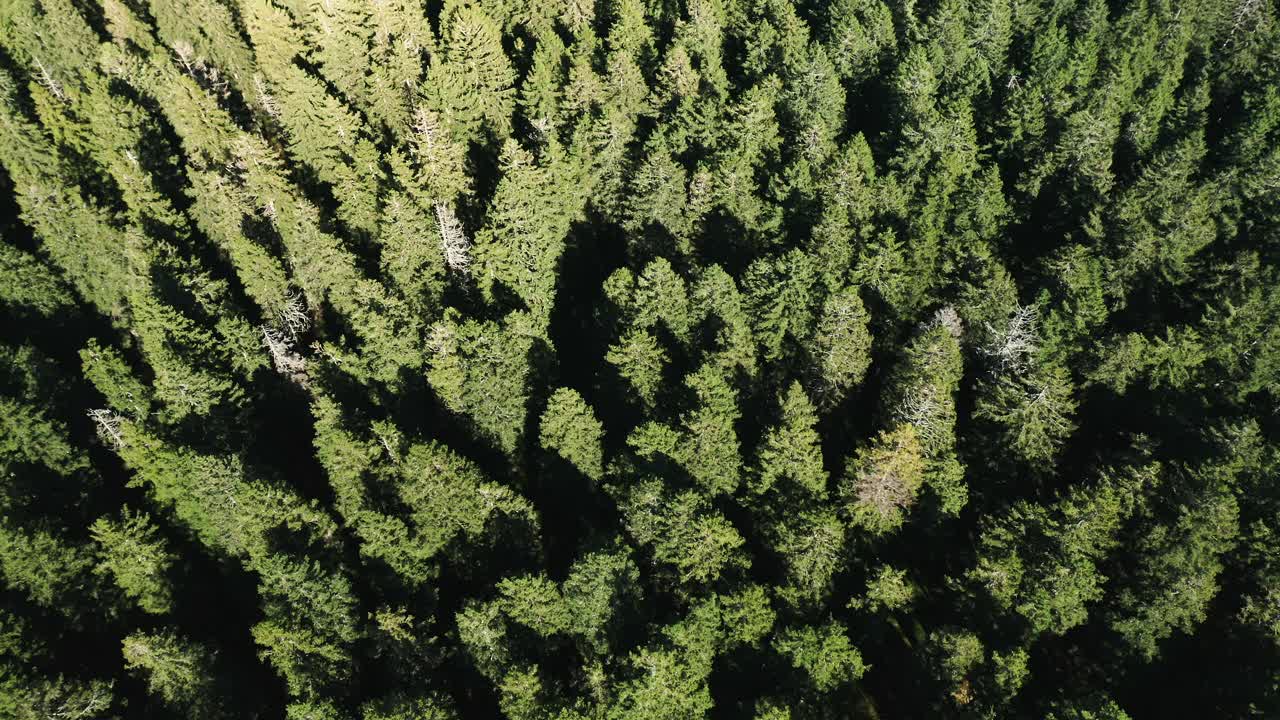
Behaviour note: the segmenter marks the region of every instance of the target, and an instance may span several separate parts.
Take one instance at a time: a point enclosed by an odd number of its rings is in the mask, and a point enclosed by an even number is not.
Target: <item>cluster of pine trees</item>
[[[1280,3],[1255,0],[0,0],[0,719],[57,720],[140,718],[339,720],[641,720],[955,717],[1084,719],[1280,717]]]

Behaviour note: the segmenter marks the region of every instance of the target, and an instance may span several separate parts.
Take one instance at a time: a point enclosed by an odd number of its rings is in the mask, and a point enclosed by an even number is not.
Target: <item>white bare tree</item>
[[[1031,360],[1038,349],[1037,329],[1038,309],[1034,304],[1015,309],[1002,327],[986,326],[992,341],[985,347],[981,348],[981,352],[993,360],[998,372],[1022,374],[1028,370]]]
[[[295,382],[305,387],[308,383],[306,371],[307,367],[306,360],[294,350],[294,344],[295,340],[280,329],[264,325],[261,329],[262,333],[262,343],[267,349],[278,372],[282,373]]]
[[[88,416],[95,424],[99,437],[114,449],[118,450],[126,445],[121,429],[122,423],[122,417],[108,409],[100,408],[87,411]]]
[[[310,326],[310,318],[306,311],[305,300],[300,292],[289,292],[276,310],[276,318],[279,328],[290,338],[295,340],[303,334]]]
[[[257,102],[260,108],[272,118],[279,118],[280,114],[279,106],[275,98],[268,90],[265,80],[261,74],[255,74],[253,77],[253,82],[257,97]]]
[[[66,102],[66,95],[61,85],[52,75],[43,63],[39,58],[32,58],[38,72],[37,81],[60,101]]]
[[[944,327],[953,337],[958,338],[962,337],[963,331],[963,323],[958,313],[953,306],[948,305],[938,310],[934,316],[930,323],[930,327]]]
[[[471,243],[457,217],[450,198],[437,196],[430,198],[439,229],[441,246],[447,267],[455,271],[466,273],[471,261],[470,253]],[[430,166],[433,158],[447,157],[449,147],[438,114],[424,108],[419,108],[415,111],[413,128],[414,134],[414,152]]]
[[[447,203],[435,203],[434,208],[441,239],[441,247],[444,254],[446,264],[450,269],[464,273],[468,271],[471,261],[470,252],[471,244],[451,205]]]
[[[1251,30],[1250,25],[1256,26],[1260,16],[1266,7],[1265,0],[1240,0],[1232,13],[1232,26],[1231,35],[1233,39],[1237,33]]]

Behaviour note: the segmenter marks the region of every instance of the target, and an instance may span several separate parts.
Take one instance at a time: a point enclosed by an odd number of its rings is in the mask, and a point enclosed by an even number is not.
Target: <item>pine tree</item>
[[[135,513],[126,508],[122,512],[120,522],[102,517],[90,528],[95,541],[99,546],[100,559],[95,569],[98,573],[110,575],[118,587],[145,611],[154,614],[166,614],[172,607],[172,586],[166,575],[176,558],[166,547],[162,538],[157,537],[157,530],[145,513]]]
[[[181,638],[169,629],[150,634],[135,633],[125,638],[121,646],[126,668],[144,676],[148,692],[173,709],[206,717],[219,717],[218,700],[211,686],[211,658],[208,652],[199,646]]]
[[[697,484],[712,496],[732,492],[737,488],[740,479],[741,463],[739,444],[734,425],[739,416],[736,393],[715,368],[708,364],[686,377],[686,387],[694,396],[696,405],[680,417],[681,430],[657,423],[642,425],[627,441],[642,456],[665,455],[686,470]]]
[[[291,156],[314,169],[319,179],[333,187],[340,207],[339,217],[355,232],[372,234],[376,229],[379,206],[377,196],[380,184],[385,182],[378,164],[378,152],[368,138],[363,122],[337,98],[327,93],[323,83],[294,64],[292,59],[304,49],[303,34],[286,12],[268,0],[244,0],[241,11],[269,92],[274,98],[272,115],[287,132]],[[341,24],[346,31],[354,31],[356,26],[349,22]]]
[[[77,299],[55,271],[39,258],[5,242],[0,242],[0,300],[6,312],[17,317],[30,314],[46,322],[55,323],[77,313]]]
[[[578,210],[575,206],[573,194],[558,191],[571,178],[563,174],[570,170],[563,162],[545,166],[535,163],[533,156],[511,139],[504,144],[500,159],[503,175],[493,199],[486,223],[477,234],[474,248],[477,278],[488,299],[495,300],[503,292],[513,293],[541,326],[546,324],[555,300],[557,276],[555,270],[565,246],[565,236]]]
[[[542,416],[540,442],[544,449],[553,450],[592,480],[598,481],[603,473],[601,442],[603,435],[603,428],[591,409],[576,391],[562,387],[553,393]]]
[[[817,497],[825,497],[827,477],[823,468],[820,438],[815,428],[817,421],[815,410],[799,383],[794,382],[779,399],[782,423],[767,431],[761,445],[758,462],[758,478],[753,486],[754,491],[760,493],[768,492],[778,481],[784,480]]]
[[[788,657],[796,668],[802,670],[813,687],[821,692],[831,691],[843,684],[861,677],[866,669],[860,654],[849,641],[845,629],[838,623],[833,622],[823,625],[785,628],[774,640],[774,646],[778,652]]]
[[[856,289],[848,288],[827,297],[823,305],[811,343],[813,387],[820,406],[830,408],[842,400],[849,390],[861,381],[870,364],[871,335],[868,329],[869,317]]]
[[[962,371],[962,359],[959,342],[961,323],[954,309],[947,307],[937,312],[931,321],[921,326],[906,350],[906,356],[894,373],[893,386],[886,394],[885,410],[895,430],[906,423],[912,427],[926,462],[925,479],[938,496],[945,512],[956,513],[967,502],[967,490],[963,480],[963,469],[954,455],[956,411],[955,396]]]
[[[1013,609],[1025,619],[1033,636],[1047,631],[1059,635],[1088,620],[1088,605],[1102,597],[1105,578],[1099,573],[1097,564],[1118,542],[1117,532],[1122,521],[1134,511],[1135,492],[1159,470],[1152,466],[1130,471],[1116,479],[1106,478],[1096,486],[1078,488],[1050,507],[1020,503],[984,525],[977,565],[969,574],[1000,606]]]
[[[492,322],[462,321],[457,312],[446,312],[443,320],[431,329],[428,345],[432,354],[428,380],[445,405],[451,410],[469,417],[479,432],[508,454],[515,453],[523,433],[528,392],[527,379],[530,369],[530,354],[534,346],[537,331],[532,327],[537,321],[526,314],[516,312],[506,317],[501,325]]]
[[[482,129],[501,140],[509,134],[515,96],[514,85],[516,76],[502,48],[499,26],[480,6],[460,2],[449,4],[441,20],[440,51],[432,56],[422,96],[431,108],[441,114],[448,131],[461,141],[480,141]]]
[[[816,279],[811,258],[798,250],[793,250],[782,257],[775,259],[761,258],[749,267],[743,279],[743,283],[754,332],[765,360],[778,360],[786,351],[784,344],[788,339],[798,345],[808,339],[813,329],[815,307],[818,303],[815,294]]]

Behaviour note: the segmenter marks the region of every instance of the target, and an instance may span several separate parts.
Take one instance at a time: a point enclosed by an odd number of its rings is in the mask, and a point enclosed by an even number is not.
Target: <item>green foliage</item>
[[[531,577],[521,577],[502,581],[497,588],[501,596],[500,605],[504,614],[513,622],[526,626],[541,636],[564,632],[570,622],[570,615],[555,584],[545,578]]]
[[[794,250],[776,260],[763,258],[752,264],[742,279],[754,333],[765,360],[777,360],[784,352],[784,341],[789,338],[798,343],[806,341],[813,328],[815,299],[813,293],[816,280],[811,259],[799,250]]]
[[[88,608],[82,606],[91,600],[96,593],[91,574],[94,566],[91,550],[69,544],[46,530],[27,531],[0,526],[0,571],[7,586],[22,593],[38,606],[61,612],[73,618]]]
[[[0,301],[10,314],[29,313],[48,321],[56,322],[76,313],[76,299],[51,268],[34,256],[6,243],[0,243]]]
[[[137,418],[145,417],[148,413],[152,402],[152,393],[145,383],[138,379],[119,352],[108,346],[103,346],[92,338],[86,347],[79,352],[85,377],[106,400],[109,407]]]
[[[656,720],[675,720],[682,718],[702,716],[714,706],[703,673],[681,657],[677,651],[643,649],[628,658],[628,664],[636,677],[621,684],[608,716],[612,720],[637,720],[652,718]]]
[[[218,714],[217,699],[211,692],[212,668],[208,653],[197,645],[181,638],[171,631],[166,630],[151,634],[135,633],[125,638],[122,643],[122,652],[126,668],[143,677],[149,693],[173,709],[203,717],[213,717]]]
[[[1147,528],[1133,549],[1138,566],[1115,596],[1116,608],[1109,623],[1139,654],[1150,660],[1157,654],[1159,642],[1176,631],[1190,632],[1205,620],[1208,606],[1217,591],[1217,577],[1223,571],[1222,556],[1234,547],[1238,528],[1238,509],[1234,498],[1221,492],[1203,491],[1188,500],[1171,524],[1160,524]]]
[[[907,577],[906,571],[882,565],[875,575],[868,580],[865,599],[851,601],[851,606],[864,607],[872,611],[883,609],[892,611],[907,607],[916,596],[916,589]]]
[[[621,507],[628,531],[637,544],[651,547],[656,561],[673,569],[678,583],[703,584],[715,580],[728,570],[746,565],[746,557],[742,551],[744,540],[734,526],[721,514],[712,509],[704,496],[692,491],[674,495],[664,492],[660,482],[646,479],[629,488]]]
[[[658,389],[661,385],[664,365],[668,357],[655,337],[649,332],[644,330],[636,330],[628,333],[609,349],[606,359],[617,371],[644,404],[651,405],[656,401]]]
[[[834,621],[824,625],[787,628],[779,633],[772,644],[778,652],[788,657],[794,667],[803,671],[814,688],[822,692],[831,691],[843,684],[858,679],[867,670],[858,651],[849,640],[844,627]]]
[[[0,18],[0,718],[282,717],[297,720],[493,717],[533,720],[1274,716],[1280,705],[1280,322],[1280,12],[1268,1],[761,0],[5,0]]]
[[[450,720],[456,716],[447,703],[435,697],[405,697],[397,695],[372,702],[365,705],[362,710],[362,720]]]
[[[686,378],[685,385],[694,396],[694,408],[680,417],[681,430],[655,423],[643,424],[627,441],[643,457],[650,457],[661,452],[686,470],[695,482],[711,495],[733,492],[738,486],[741,469],[741,460],[735,426],[738,416],[736,393],[719,370],[709,364],[703,366]]]
[[[841,568],[846,536],[845,525],[833,510],[817,511],[809,510],[790,515],[767,531],[771,543],[785,564],[787,584],[780,587],[778,595],[792,603],[810,603],[822,600],[829,592],[834,576]]]
[[[1047,716],[1047,720],[1129,720],[1130,716],[1117,704],[1109,698],[1102,695],[1094,695],[1075,701],[1058,701],[1053,703]]]
[[[451,133],[462,140],[479,140],[479,131],[483,128],[498,137],[505,137],[510,131],[510,118],[513,108],[515,75],[501,45],[500,27],[482,8],[469,3],[450,3],[441,19],[441,46],[438,54],[434,53],[427,74],[429,80],[422,92],[433,108],[439,108]]]
[[[862,80],[872,76],[878,67],[881,53],[895,41],[892,14],[888,7],[877,0],[839,0],[830,4],[827,13],[824,41],[837,70],[842,77],[854,80]]]
[[[95,571],[112,577],[117,586],[145,611],[154,614],[166,614],[172,607],[172,586],[166,575],[177,557],[169,551],[147,514],[132,512],[125,507],[119,521],[101,517],[90,528],[94,540],[99,546],[99,559]]]
[[[599,480],[603,472],[603,465],[601,443],[603,435],[603,427],[590,408],[575,390],[560,387],[549,399],[540,424],[540,441],[542,448],[556,452],[592,480]]]
[[[1073,387],[1066,371],[1058,366],[1043,367],[1038,365],[1028,376],[1017,376],[999,379],[990,395],[983,397],[975,411],[975,417],[989,419],[1003,426],[1005,442],[1021,457],[1032,464],[1052,462],[1062,444],[1075,428],[1071,419],[1076,407],[1072,394]]]
[[[110,713],[115,699],[112,683],[102,680],[83,681],[62,676],[50,677],[20,678],[6,673],[7,677],[0,681],[0,686],[4,691],[0,696],[0,709],[16,720],[39,720],[60,715],[70,717],[94,717],[115,718],[119,716]]]
[[[501,290],[514,294],[540,323],[545,323],[554,303],[558,275],[556,269],[565,245],[565,236],[578,210],[576,194],[562,191],[567,184],[577,181],[567,160],[548,165],[536,162],[532,154],[510,138],[503,146],[499,162],[502,172],[485,224],[477,234],[475,243],[476,271],[482,289],[489,298],[496,298]]]
[[[759,493],[768,492],[779,480],[785,480],[818,497],[826,496],[827,477],[823,468],[820,438],[815,428],[817,419],[813,406],[798,382],[794,382],[780,399],[781,411],[781,423],[767,432],[762,442],[758,461],[759,467],[758,478],[752,490]]]
[[[979,638],[974,634],[953,629],[945,629],[932,633],[929,639],[929,648],[938,678],[958,702],[964,701],[967,694],[968,676],[973,669],[985,659],[985,651]]]
[[[531,319],[525,314],[508,315],[501,325],[491,322],[461,321],[456,313],[447,313],[442,321],[432,328],[429,339],[431,358],[428,379],[435,391],[448,408],[471,419],[479,432],[505,452],[514,453],[523,434],[527,397],[527,375],[535,339],[529,326]]]
[[[575,562],[562,586],[564,601],[569,617],[569,632],[584,638],[598,651],[603,652],[623,619],[622,615],[639,596],[639,571],[628,552],[619,550],[594,552]]]
[[[921,327],[906,349],[904,358],[895,370],[884,411],[895,425],[908,425],[912,427],[926,462],[925,481],[933,487],[945,512],[957,513],[967,500],[967,492],[961,476],[963,472],[954,457],[956,411],[955,398],[962,372],[962,357],[959,340],[962,331],[961,322],[955,311],[948,307],[938,311],[932,320]]]
[[[851,287],[829,296],[822,307],[811,349],[814,367],[812,384],[823,408],[837,404],[854,387],[861,382],[871,362],[870,353],[872,337],[868,330],[869,317],[856,289]]]
[[[1152,466],[1138,469],[1116,480],[1106,478],[1095,487],[1076,489],[1051,507],[1018,503],[1008,513],[989,522],[980,541],[982,551],[970,577],[982,586],[998,604],[1015,609],[1029,624],[1031,633],[1062,633],[1088,620],[1088,606],[1103,596],[1104,577],[1099,571],[1097,561],[1120,542],[1117,533],[1121,523],[1133,512],[1135,492],[1154,477],[1160,468]]]

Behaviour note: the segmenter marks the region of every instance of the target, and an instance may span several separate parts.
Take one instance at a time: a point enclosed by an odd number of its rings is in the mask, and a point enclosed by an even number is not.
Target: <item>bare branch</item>
[[[122,417],[108,409],[92,409],[87,412],[88,417],[95,423],[99,437],[117,451],[127,445],[121,431]]]
[[[451,269],[463,273],[467,273],[471,261],[470,252],[471,244],[461,224],[451,206],[446,203],[436,203],[434,207],[441,239],[441,247],[444,253],[446,265]]]
[[[60,101],[66,102],[66,97],[63,89],[61,85],[52,75],[39,58],[32,58],[38,71],[38,82],[43,86]]]
[[[1036,325],[1038,317],[1038,308],[1033,304],[1014,310],[1003,328],[998,328],[987,325],[992,338],[990,345],[981,349],[984,354],[993,359],[999,371],[1004,372],[1010,371],[1021,374],[1027,370],[1031,360],[1038,349]]]

